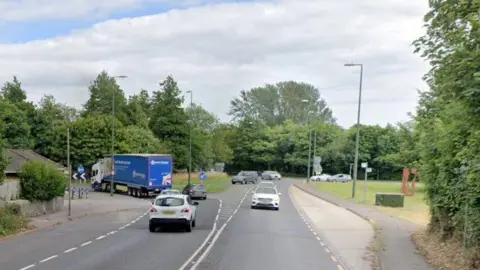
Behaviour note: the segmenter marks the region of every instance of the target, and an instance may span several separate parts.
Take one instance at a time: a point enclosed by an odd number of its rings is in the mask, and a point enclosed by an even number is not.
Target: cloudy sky
[[[346,127],[355,123],[358,97],[359,69],[342,66],[351,62],[365,64],[361,123],[383,125],[408,119],[406,114],[414,109],[417,99],[416,89],[426,89],[421,79],[428,67],[413,51],[411,42],[423,33],[422,18],[428,7],[426,0],[409,1],[401,0],[268,0],[260,1],[206,0],[2,0],[0,7],[0,81],[10,80],[13,75],[20,77],[31,100],[36,102],[45,94],[52,94],[60,102],[79,107],[86,101],[88,84],[103,68],[113,75],[128,75],[119,83],[129,96],[142,88],[153,90],[169,73],[175,77],[184,91],[193,90],[194,100],[226,121],[230,102],[243,89],[284,80],[304,81],[315,85],[332,108],[339,124]]]

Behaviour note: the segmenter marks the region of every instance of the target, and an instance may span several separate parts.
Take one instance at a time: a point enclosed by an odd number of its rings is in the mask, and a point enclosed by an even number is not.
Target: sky
[[[30,100],[37,102],[45,95],[53,95],[58,102],[79,108],[88,100],[88,86],[103,69],[113,76],[124,75],[128,77],[118,82],[127,95],[133,95],[143,89],[151,91],[158,89],[158,83],[171,74],[178,82],[183,91],[192,91],[194,102],[203,106],[224,121],[230,121],[228,114],[231,100],[239,95],[240,91],[270,83],[292,80],[310,83],[318,88],[341,126],[348,127],[356,123],[360,73],[358,67],[345,67],[344,63],[360,63],[364,65],[362,95],[361,123],[382,125],[408,120],[407,113],[414,111],[418,98],[417,90],[426,90],[426,85],[421,78],[428,70],[428,66],[413,50],[411,42],[423,34],[423,15],[428,11],[428,1],[379,0],[242,0],[55,0],[2,0],[0,7],[0,82],[4,82],[16,76],[21,80]]]

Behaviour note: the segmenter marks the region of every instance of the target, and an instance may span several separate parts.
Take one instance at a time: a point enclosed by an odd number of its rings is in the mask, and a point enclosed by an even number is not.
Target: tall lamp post
[[[189,119],[190,117],[189,134],[189,160],[188,179],[188,185],[189,187],[191,183],[191,179],[192,161],[192,127],[193,123],[192,118],[193,100],[193,93],[194,92],[190,91],[185,92],[190,94],[190,112]]]
[[[361,102],[362,93],[363,73],[363,64],[356,64],[352,63],[350,64],[346,64],[343,66],[350,67],[360,67],[360,78],[359,87],[358,108],[357,115],[356,134],[355,151],[355,155],[353,169],[353,177],[352,194],[352,198],[355,198],[356,190],[356,184],[358,169],[358,157],[359,153],[360,127]]]
[[[113,196],[114,188],[115,166],[114,159],[115,149],[114,151],[115,137],[115,88],[113,88],[112,91],[112,128],[111,141],[112,139],[111,146],[111,156],[112,168],[110,186],[110,196]],[[121,76],[112,76],[113,79],[117,78],[120,79],[124,79],[128,77],[124,75],[119,75]]]

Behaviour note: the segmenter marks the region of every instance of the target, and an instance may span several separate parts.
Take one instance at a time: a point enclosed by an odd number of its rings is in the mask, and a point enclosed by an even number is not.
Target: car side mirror
[[[199,202],[193,202],[193,205],[198,206],[199,204]]]

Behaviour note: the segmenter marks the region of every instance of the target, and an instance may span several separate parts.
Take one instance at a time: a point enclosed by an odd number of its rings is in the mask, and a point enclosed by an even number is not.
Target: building
[[[6,173],[7,178],[14,178],[18,177],[18,174],[22,165],[29,161],[34,160],[40,160],[53,165],[63,172],[68,172],[67,168],[63,167],[62,165],[44,157],[38,154],[31,150],[27,149],[6,149],[6,154],[9,159],[9,163],[5,170],[5,175]]]

